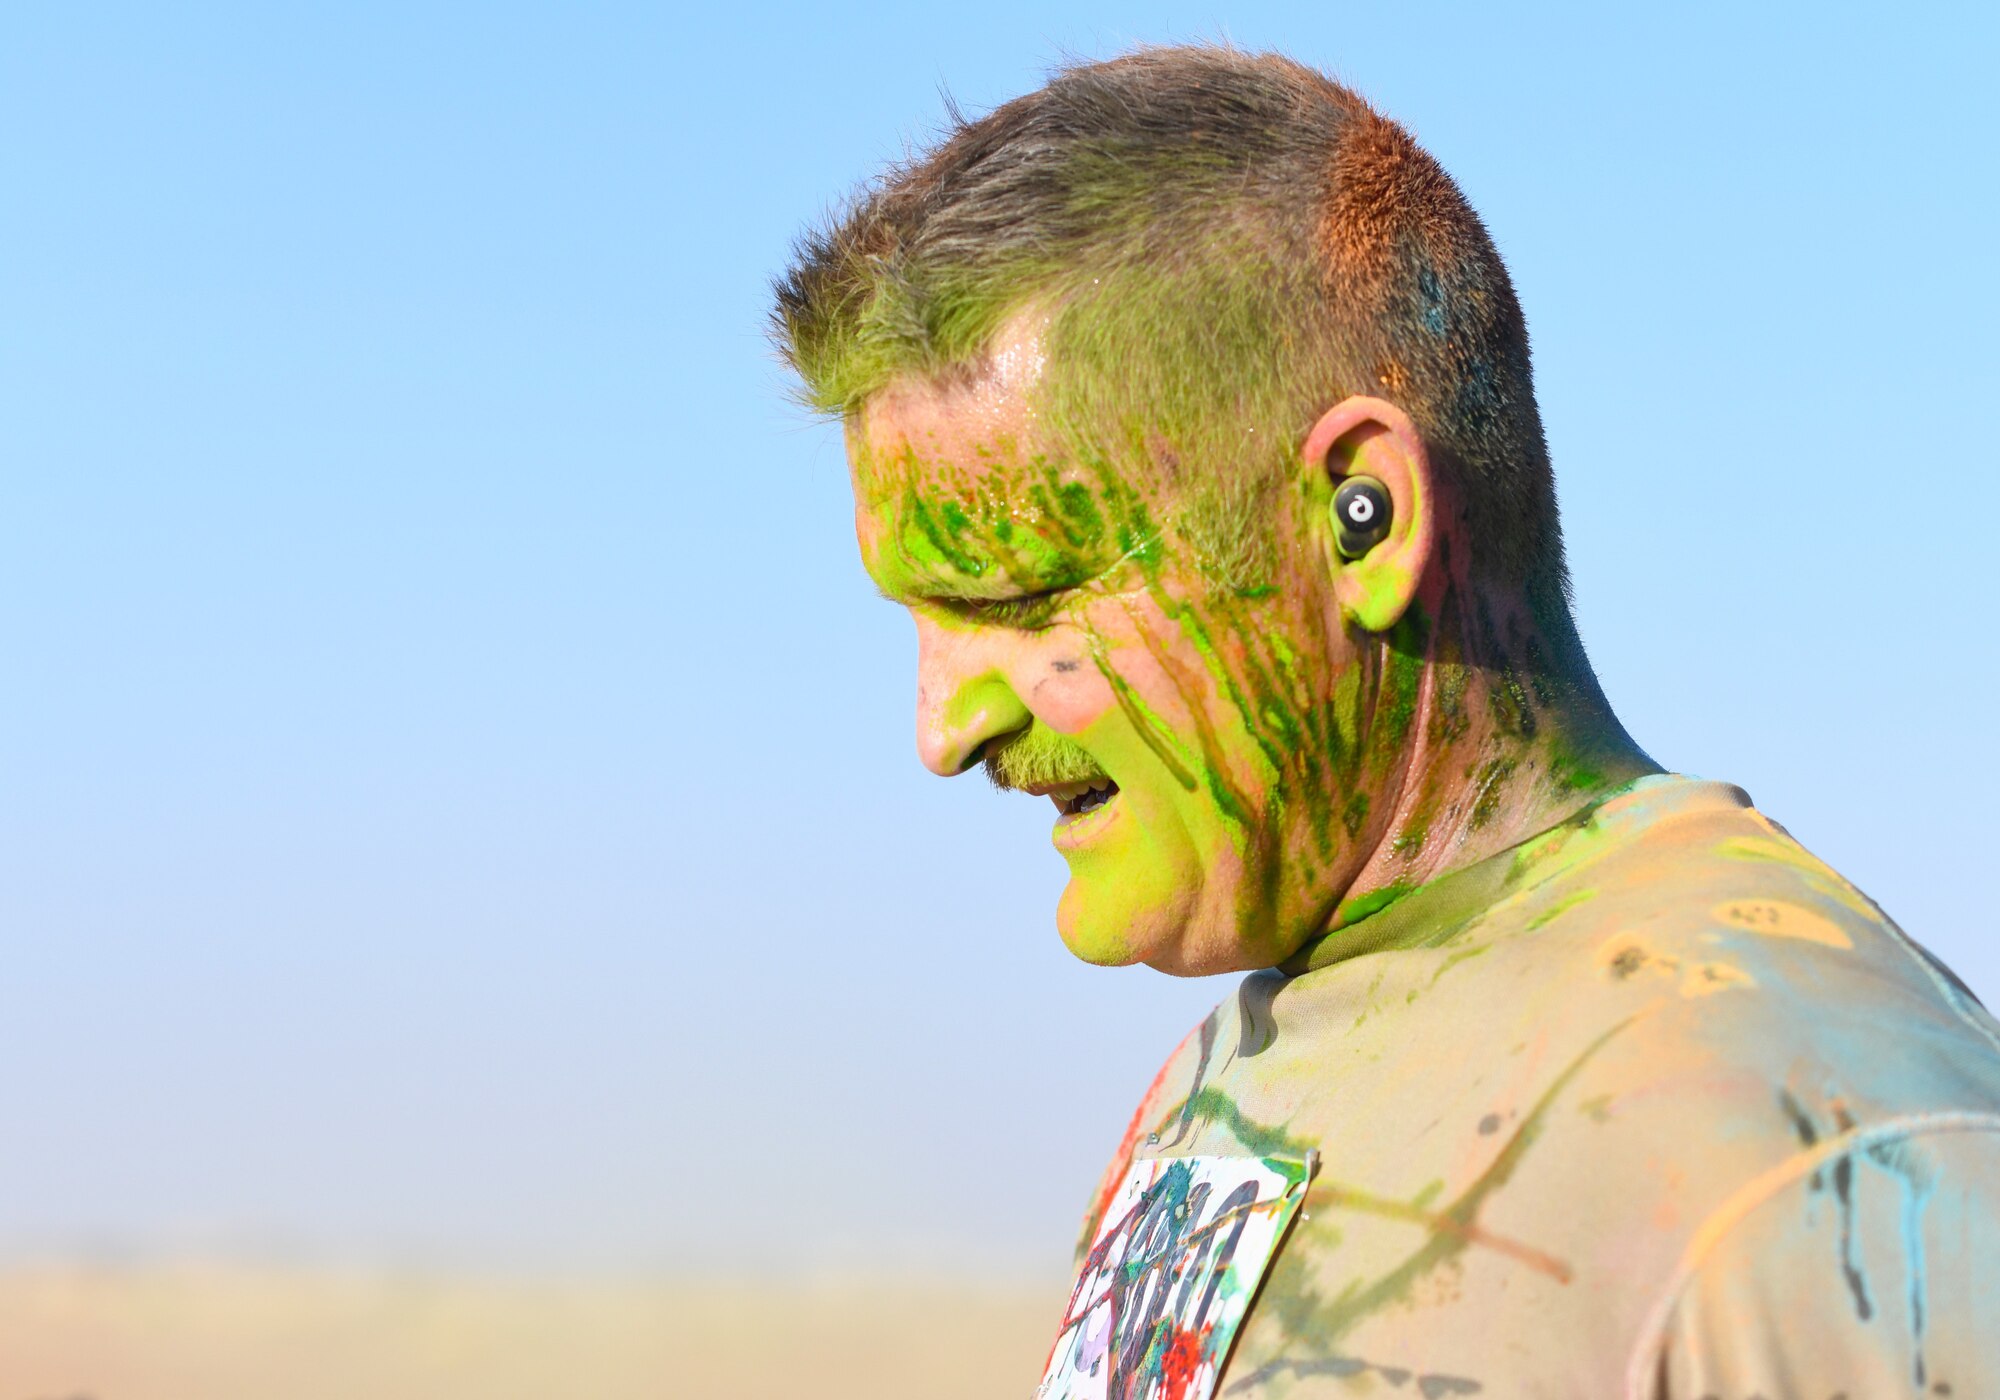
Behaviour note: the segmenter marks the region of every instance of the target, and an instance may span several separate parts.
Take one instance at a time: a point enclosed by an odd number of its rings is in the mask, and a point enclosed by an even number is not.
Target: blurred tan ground
[[[337,1276],[206,1268],[39,1271],[0,1273],[0,1400],[528,1400],[696,1400],[700,1397],[868,1397],[873,1400],[1025,1397],[1033,1390],[1062,1304],[1060,1287],[882,1284],[702,1288],[692,1285],[571,1286]]]

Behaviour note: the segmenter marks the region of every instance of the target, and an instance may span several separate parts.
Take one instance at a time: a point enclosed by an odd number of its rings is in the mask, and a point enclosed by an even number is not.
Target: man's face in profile
[[[998,783],[1052,798],[1055,842],[1071,869],[1057,915],[1062,938],[1082,959],[1105,964],[1140,962],[1185,975],[1261,966],[1283,959],[1329,917],[1326,892],[1342,889],[1358,864],[1356,833],[1368,814],[1347,804],[1317,754],[1352,752],[1361,679],[1335,604],[1306,560],[1318,542],[1280,524],[1274,575],[1253,587],[1223,586],[1201,575],[1174,525],[1176,497],[1161,484],[1044,452],[1033,400],[1043,360],[1032,332],[1004,335],[978,375],[942,384],[903,382],[871,398],[848,432],[862,560],[884,595],[910,608],[919,631],[918,748],[926,767],[949,776],[982,761]],[[1272,730],[1298,735],[1289,752],[1270,742]]]

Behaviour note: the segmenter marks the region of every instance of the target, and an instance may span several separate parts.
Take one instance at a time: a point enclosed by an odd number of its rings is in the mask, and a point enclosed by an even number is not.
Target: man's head
[[[1520,314],[1499,256],[1452,182],[1405,134],[1345,89],[1287,60],[1212,49],[1162,49],[1068,70],[887,175],[825,230],[808,238],[778,292],[775,333],[814,405],[846,422],[863,559],[880,587],[915,615],[920,639],[919,750],[932,770],[954,774],[982,760],[999,784],[1048,791],[1065,810],[1055,833],[1073,872],[1058,918],[1067,942],[1085,958],[1195,972],[1275,962],[1326,925],[1395,827],[1408,783],[1419,688],[1446,593],[1520,599],[1543,632],[1568,636],[1560,539]],[[1382,482],[1391,516],[1386,537],[1356,560],[1338,554],[1329,506],[1339,481],[1357,474]]]

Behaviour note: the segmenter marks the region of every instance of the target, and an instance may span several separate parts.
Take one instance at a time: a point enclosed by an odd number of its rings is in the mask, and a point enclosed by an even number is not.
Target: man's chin
[[[1091,900],[1073,877],[1065,887],[1059,901],[1056,918],[1059,935],[1067,948],[1079,959],[1097,966],[1124,966],[1140,961],[1143,952],[1131,936],[1132,930],[1119,927],[1115,920],[1106,918],[1100,901]]]
[[[1065,888],[1057,909],[1057,928],[1064,943],[1079,959],[1098,966],[1122,966],[1141,963],[1177,975],[1197,975],[1213,969],[1187,967],[1188,935],[1198,901],[1188,894],[1146,904],[1103,888],[1100,882],[1073,878]]]

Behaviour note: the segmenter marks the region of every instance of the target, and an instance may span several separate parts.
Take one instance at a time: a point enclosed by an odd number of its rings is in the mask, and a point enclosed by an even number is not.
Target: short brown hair
[[[776,285],[773,335],[816,409],[845,416],[898,376],[951,374],[976,366],[1000,322],[1031,303],[1049,308],[1049,414],[1075,450],[1176,461],[1193,502],[1206,498],[1241,527],[1266,483],[1283,478],[1309,425],[1331,404],[1357,392],[1384,396],[1407,411],[1451,472],[1471,514],[1475,571],[1555,601],[1567,593],[1551,471],[1533,390],[1526,330],[1510,280],[1487,232],[1450,177],[1406,132],[1344,86],[1282,56],[1197,46],[1155,48],[1059,70],[1045,86],[969,123],[959,118],[933,147],[887,172],[798,244],[794,263]],[[1213,553],[1236,547],[1217,535]]]

